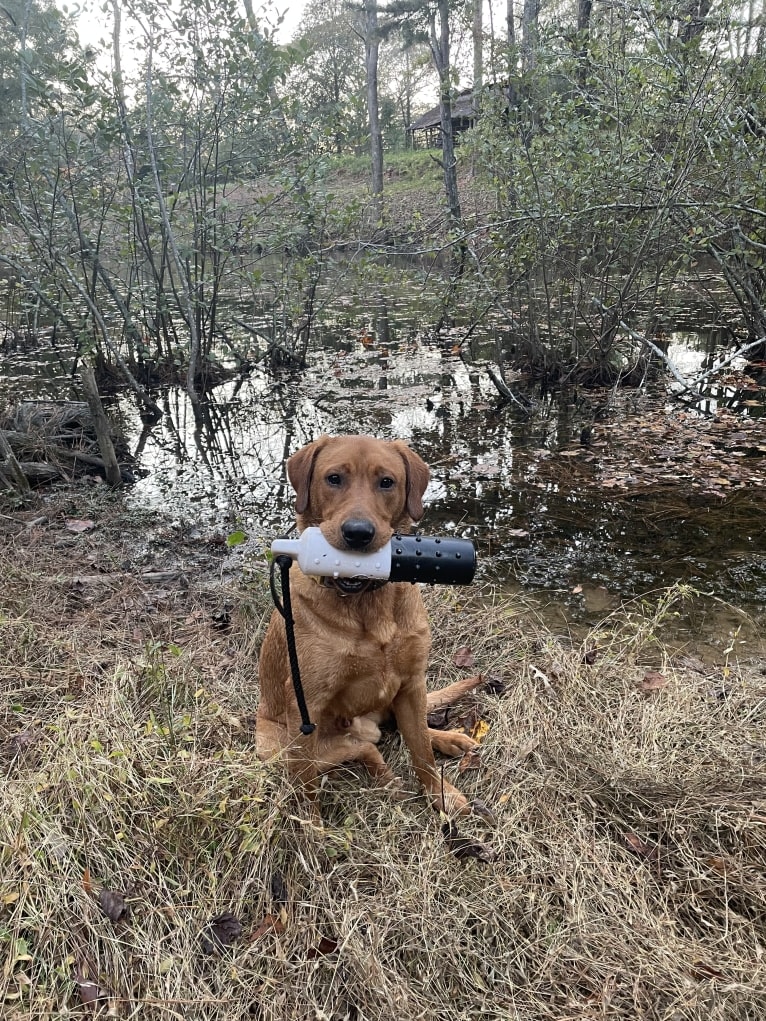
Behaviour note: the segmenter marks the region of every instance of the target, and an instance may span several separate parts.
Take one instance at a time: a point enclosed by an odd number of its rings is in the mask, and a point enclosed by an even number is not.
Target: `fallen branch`
[[[683,376],[669,357],[655,344],[645,336],[640,334],[633,330],[622,320],[618,320],[617,324],[634,340],[647,347],[664,362],[674,377],[681,384],[682,390],[674,392],[673,396],[678,397],[682,394],[693,390],[710,377],[732,363],[736,358],[741,357],[749,351],[766,343],[766,337],[761,337],[742,346],[726,359],[700,375],[690,382]],[[593,305],[601,311],[605,313],[609,311],[595,296],[592,300]]]
[[[27,494],[30,490],[30,484],[10,445],[4,434],[0,433],[0,454],[3,458],[2,467],[7,470],[8,476],[13,483],[16,490],[22,494]]]
[[[497,371],[495,371],[492,366],[486,366],[486,372],[501,395],[507,400],[514,403],[519,407],[526,412],[530,411],[529,406],[516,397]]]

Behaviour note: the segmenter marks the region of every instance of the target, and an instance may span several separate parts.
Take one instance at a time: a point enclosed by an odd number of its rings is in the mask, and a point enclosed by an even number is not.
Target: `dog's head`
[[[394,533],[419,520],[423,513],[422,498],[430,477],[428,465],[402,441],[383,441],[367,436],[322,436],[293,454],[287,461],[288,477],[296,492],[296,510],[299,529],[318,525],[326,540],[337,549],[373,552],[385,545]]]

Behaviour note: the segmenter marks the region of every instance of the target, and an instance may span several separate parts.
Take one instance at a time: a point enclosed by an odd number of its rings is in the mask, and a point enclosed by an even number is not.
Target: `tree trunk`
[[[92,418],[101,455],[104,463],[107,482],[114,488],[120,487],[123,481],[110,433],[109,424],[103,407],[92,367],[83,363],[80,370],[84,393]]]
[[[383,170],[383,143],[379,112],[378,83],[378,67],[379,45],[377,0],[365,0],[365,62],[368,112],[370,135],[371,169],[373,206],[376,223],[380,223],[382,216]]]
[[[578,64],[577,75],[580,86],[584,88],[587,82],[589,59],[590,26],[592,13],[592,0],[578,0],[577,9],[578,55]]]
[[[178,279],[179,299],[189,333],[188,365],[187,369],[186,390],[191,404],[196,426],[200,428],[204,422],[202,404],[197,387],[196,378],[200,366],[201,350],[200,336],[197,325],[191,291],[191,281],[178,248],[176,237],[171,225],[160,181],[153,135],[152,76],[153,72],[152,63],[153,49],[151,36],[147,34],[147,56],[145,70],[145,107],[146,113],[145,128],[148,160],[151,168],[154,187],[164,235],[169,247],[175,266]]]
[[[704,30],[706,20],[712,6],[712,0],[682,0],[678,14],[679,25],[678,32],[678,38],[682,43],[687,44],[700,37]]]
[[[450,49],[449,4],[448,0],[439,0],[436,12],[432,16],[430,24],[430,47],[433,61],[439,77],[440,89],[440,111],[442,146],[442,163],[447,201],[451,219],[455,225],[461,224],[462,216],[458,190],[452,119],[450,69]]]
[[[538,22],[541,4],[541,0],[524,0],[522,19],[522,41],[521,45],[522,67],[523,72],[533,70],[537,62],[537,51],[539,43],[539,26]]]
[[[473,46],[473,116],[477,118],[480,112],[481,96],[483,85],[483,0],[473,0],[472,38]]]

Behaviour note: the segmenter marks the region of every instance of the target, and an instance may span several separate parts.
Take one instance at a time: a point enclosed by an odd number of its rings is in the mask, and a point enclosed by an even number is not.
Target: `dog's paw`
[[[471,814],[472,808],[466,797],[454,787],[445,782],[440,788],[432,794],[432,801],[435,808],[449,817],[460,816]]]
[[[429,729],[429,735],[433,749],[442,754],[453,757],[459,757],[477,748],[478,744],[473,738],[459,731],[442,731]]]

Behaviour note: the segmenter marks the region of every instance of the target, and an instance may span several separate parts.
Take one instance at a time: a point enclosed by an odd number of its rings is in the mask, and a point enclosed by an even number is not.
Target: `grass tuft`
[[[398,737],[388,738],[384,752],[413,795],[401,803],[352,771],[327,779],[322,792],[323,831],[315,829],[282,774],[259,764],[254,755],[257,648],[270,607],[264,578],[225,578],[226,545],[199,547],[128,516],[117,501],[93,502],[78,489],[67,500],[6,517],[0,556],[0,944],[2,1017],[8,1021],[106,1016],[148,1021],[258,1019],[530,1019],[761,1019],[766,995],[766,682],[760,667],[729,662],[710,667],[672,657],[662,644],[663,621],[678,593],[663,594],[653,609],[612,616],[582,643],[549,632],[527,609],[497,593],[429,592],[435,642],[430,683],[439,687],[464,674],[452,656],[464,644],[496,690],[477,695],[457,714],[488,723],[478,770],[445,763],[446,775],[499,816],[494,831],[477,819],[459,823],[461,835],[493,845],[495,861],[457,860],[414,782]],[[66,518],[92,515],[96,525],[84,534],[67,533]]]

